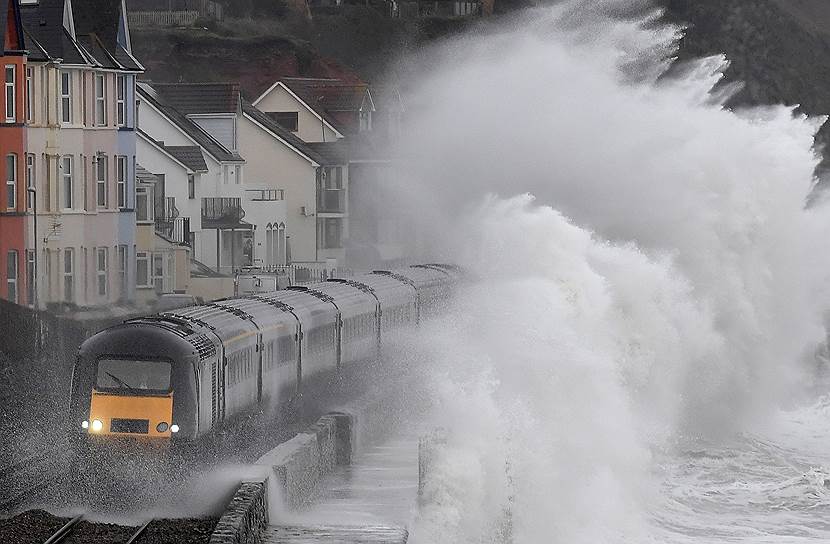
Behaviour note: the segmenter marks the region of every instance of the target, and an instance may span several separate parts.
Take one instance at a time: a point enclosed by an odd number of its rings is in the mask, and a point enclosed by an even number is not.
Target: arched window
[[[277,246],[276,257],[279,265],[286,265],[286,246],[285,227],[285,223],[280,223],[278,227]]]

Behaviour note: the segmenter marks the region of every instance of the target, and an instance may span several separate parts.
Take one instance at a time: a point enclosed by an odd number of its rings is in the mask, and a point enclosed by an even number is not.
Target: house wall
[[[285,112],[298,111],[298,130],[295,134],[305,142],[335,141],[338,137],[336,133],[322,123],[318,117],[311,112],[299,101],[279,84],[254,105],[263,112]]]
[[[315,217],[316,195],[316,165],[298,154],[292,149],[281,143],[245,115],[239,120],[239,144],[241,153],[246,157],[247,177],[252,185],[259,185],[285,191],[284,212],[286,231],[289,241],[292,261],[317,261],[316,244],[316,221]],[[303,206],[306,210],[306,216],[300,212]]]
[[[105,306],[120,301],[130,301],[133,295],[135,224],[132,206],[134,163],[134,132],[117,128],[116,105],[116,73],[103,71],[107,90],[107,126],[95,126],[94,107],[94,71],[83,68],[40,63],[35,65],[33,115],[28,134],[29,153],[35,156],[35,184],[38,191],[39,299],[43,304],[71,301],[80,306]],[[71,73],[72,102],[70,123],[62,123],[60,92],[60,69]],[[118,206],[117,179],[117,159],[119,155],[127,157],[126,200],[124,208]],[[106,157],[106,202],[104,206],[97,206],[96,167],[100,157]],[[72,157],[72,203],[67,205],[62,157]],[[106,253],[105,272],[102,276],[105,294],[99,294],[96,254],[98,247]],[[65,281],[67,268],[72,281],[69,293]],[[72,249],[73,261],[66,262],[66,249]]]
[[[11,294],[17,303],[28,303],[26,269],[26,223],[25,218],[27,198],[25,178],[26,139],[24,94],[26,58],[22,55],[0,55],[0,67],[5,71],[6,66],[15,66],[15,123],[5,123],[5,90],[0,98],[0,109],[2,116],[0,126],[0,298],[10,299],[8,277],[9,251],[15,251],[17,276],[14,290]],[[8,208],[7,179],[8,175],[6,163],[8,154],[14,154],[16,161],[15,207]]]

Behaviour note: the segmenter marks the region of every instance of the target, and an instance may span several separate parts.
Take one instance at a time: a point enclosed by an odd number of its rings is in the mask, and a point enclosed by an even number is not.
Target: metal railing
[[[190,217],[185,217],[163,218],[156,217],[155,222],[155,231],[177,243],[190,246]]]
[[[201,199],[201,217],[203,222],[238,223],[245,215],[244,211],[241,205],[241,198],[235,197],[210,197]]]
[[[285,199],[284,189],[246,189],[246,196],[253,201],[281,201]]]

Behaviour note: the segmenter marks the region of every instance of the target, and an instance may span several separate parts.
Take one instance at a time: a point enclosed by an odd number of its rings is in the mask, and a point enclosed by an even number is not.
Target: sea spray
[[[808,119],[783,106],[730,111],[721,104],[731,90],[718,86],[727,63],[720,56],[704,59],[667,74],[679,35],[678,28],[656,24],[653,15],[624,19],[608,17],[605,3],[568,3],[531,11],[504,27],[448,41],[430,53],[430,66],[413,83],[413,130],[400,146],[413,161],[400,194],[409,203],[432,256],[454,259],[479,276],[479,281],[457,293],[455,312],[424,329],[415,348],[430,365],[431,386],[439,403],[434,422],[450,431],[446,461],[427,491],[435,500],[423,507],[412,532],[415,542],[478,542],[492,537],[492,523],[509,507],[514,542],[593,542],[653,540],[650,511],[663,500],[654,461],[686,438],[700,436],[716,443],[773,414],[780,405],[798,402],[806,361],[824,336],[821,315],[827,305],[828,252],[823,247],[830,233],[830,212],[820,203],[806,210],[817,160],[811,146],[820,120]]]

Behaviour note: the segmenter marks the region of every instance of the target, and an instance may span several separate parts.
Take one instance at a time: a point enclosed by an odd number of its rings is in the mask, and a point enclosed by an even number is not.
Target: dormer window
[[[359,119],[360,123],[359,130],[361,132],[367,132],[372,130],[372,118],[370,110],[365,110],[361,109],[359,113]]]

